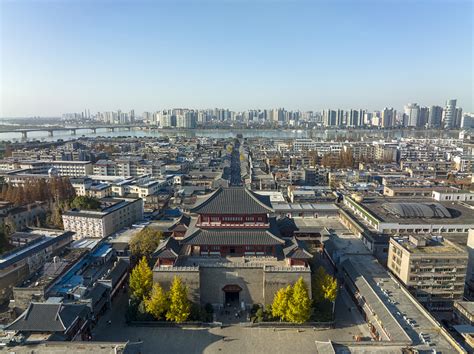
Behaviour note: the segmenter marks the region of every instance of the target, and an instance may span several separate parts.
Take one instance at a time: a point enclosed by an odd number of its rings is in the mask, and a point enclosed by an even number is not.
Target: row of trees
[[[175,276],[172,283],[169,291],[167,292],[157,283],[153,284],[153,280],[152,271],[145,256],[144,256],[131,272],[130,279],[131,302],[139,308],[144,308],[145,312],[150,315],[156,320],[164,320],[173,321],[179,323],[186,321],[189,317],[191,313],[191,303],[188,298],[188,292],[187,288],[182,282],[180,277]]]
[[[310,299],[307,286],[302,277],[301,276],[293,286],[289,285],[285,288],[280,289],[275,295],[274,300],[271,306],[271,313],[274,318],[278,318],[281,320],[300,324],[306,322],[310,319],[312,310],[311,305],[311,299]]]
[[[71,201],[75,196],[75,191],[68,177],[55,177],[47,181],[44,179],[33,179],[26,181],[23,186],[16,186],[6,183],[2,185],[0,197],[4,200],[11,202],[18,206],[32,203],[37,201],[63,203]]]
[[[336,299],[338,287],[337,280],[326,272],[323,267],[319,267],[315,272],[312,279],[312,290],[313,300],[310,299],[307,286],[301,276],[293,286],[289,285],[285,288],[280,289],[275,295],[271,308],[271,317],[293,323],[302,323],[306,322],[311,318],[314,311],[314,317],[319,320],[328,321],[333,318],[333,305]]]
[[[348,149],[347,151],[341,151],[338,155],[332,154],[325,154],[321,159],[321,165],[325,167],[336,168],[352,168],[355,162],[352,150]]]

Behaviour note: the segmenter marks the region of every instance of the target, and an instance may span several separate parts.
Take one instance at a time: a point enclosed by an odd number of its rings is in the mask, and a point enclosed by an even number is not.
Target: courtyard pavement
[[[316,341],[326,341],[330,340],[345,341],[353,341],[355,334],[368,338],[369,334],[365,323],[345,291],[342,291],[336,303],[336,325],[334,329],[296,329],[247,327],[242,325],[236,324],[221,328],[181,328],[141,327],[127,326],[124,317],[127,301],[126,294],[121,294],[119,298],[115,299],[112,308],[101,319],[93,331],[93,341],[128,341],[132,343],[141,342],[135,346],[142,353],[270,353],[274,354],[285,353],[316,353]]]

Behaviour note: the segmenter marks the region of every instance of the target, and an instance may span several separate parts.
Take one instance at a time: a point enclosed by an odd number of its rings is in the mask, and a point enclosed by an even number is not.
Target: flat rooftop
[[[102,198],[100,201],[103,206],[101,210],[71,210],[64,213],[62,215],[70,216],[74,216],[96,218],[101,218],[105,216],[138,200],[133,198]]]
[[[443,238],[434,239],[430,238],[424,238],[426,243],[425,245],[417,245],[410,241],[409,237],[395,237],[392,239],[405,249],[411,253],[416,254],[434,254],[446,256],[459,256],[463,255],[467,256],[467,252],[460,247],[448,241]]]
[[[275,212],[288,210],[289,211],[335,211],[335,212],[339,210],[337,206],[332,203],[273,203],[272,206]]]
[[[472,301],[458,301],[455,306],[462,308],[472,316],[473,314],[474,316],[474,302]]]
[[[59,240],[58,237],[65,235],[64,238],[74,233],[62,230],[34,229],[36,230],[31,230],[31,234],[38,235],[40,236],[38,237],[24,246],[16,248],[11,251],[4,254],[0,257],[0,268],[6,267],[13,263],[34,253],[39,251],[40,249],[45,248],[51,244]]]
[[[88,252],[86,249],[71,249],[57,257],[59,258],[55,261],[46,262],[40,270],[33,274],[33,276],[25,280],[22,284],[17,287],[21,288],[29,288],[46,287],[54,282],[58,277],[64,273],[69,269],[82,257]]]
[[[279,259],[275,257],[267,257],[263,256],[259,257],[218,257],[220,256],[212,257],[197,257],[188,256],[179,259],[177,266],[192,267],[200,266],[201,267],[227,267],[231,268],[236,267],[256,267],[260,268],[265,266],[282,267],[286,268],[288,266],[284,259]]]
[[[428,350],[433,348],[444,353],[449,353],[456,352],[455,348],[451,345],[446,336],[440,331],[441,326],[413,297],[374,257],[365,247],[362,240],[353,235],[338,235],[333,236],[325,243],[330,243],[332,248],[335,249],[340,258],[340,264],[346,260],[350,260],[351,266],[354,271],[363,276],[367,285],[371,287],[371,292],[381,301],[377,303],[375,310],[381,311],[380,316],[384,316],[391,321],[395,320],[411,339],[416,349]],[[429,336],[432,346],[421,343],[420,338],[420,332]],[[406,318],[415,323],[413,327],[408,324]]]

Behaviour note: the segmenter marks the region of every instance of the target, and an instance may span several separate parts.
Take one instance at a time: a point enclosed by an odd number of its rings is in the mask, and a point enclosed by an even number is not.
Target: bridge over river
[[[76,135],[78,130],[88,130],[96,133],[98,129],[106,129],[106,131],[125,130],[129,131],[133,128],[150,128],[141,123],[137,123],[133,124],[107,125],[100,125],[78,126],[43,126],[23,128],[10,127],[4,128],[0,127],[0,133],[21,133],[23,140],[27,138],[29,132],[33,132],[42,131],[47,132],[50,137],[54,136],[54,131],[70,131],[72,135]]]

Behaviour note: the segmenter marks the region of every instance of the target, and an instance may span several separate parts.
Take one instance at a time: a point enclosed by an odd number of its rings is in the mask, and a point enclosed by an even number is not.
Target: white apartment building
[[[444,191],[433,191],[432,194],[432,198],[437,201],[458,201],[473,202],[474,200],[474,193],[469,191],[465,191],[453,189],[448,189]]]
[[[86,210],[73,210],[63,213],[62,217],[65,230],[75,232],[75,238],[78,239],[86,237],[99,238],[104,238],[125,227],[129,227],[134,223],[143,219],[143,200],[131,198],[103,198],[101,202],[106,205],[101,211]]]
[[[46,162],[51,168],[56,170],[59,176],[77,177],[86,176],[92,173],[92,162],[88,161],[49,161],[51,162]]]
[[[88,161],[32,161],[10,160],[3,160],[0,164],[0,170],[14,170],[21,169],[28,170],[29,173],[42,174],[52,173],[61,176],[76,177],[80,177],[92,174],[92,162]]]

